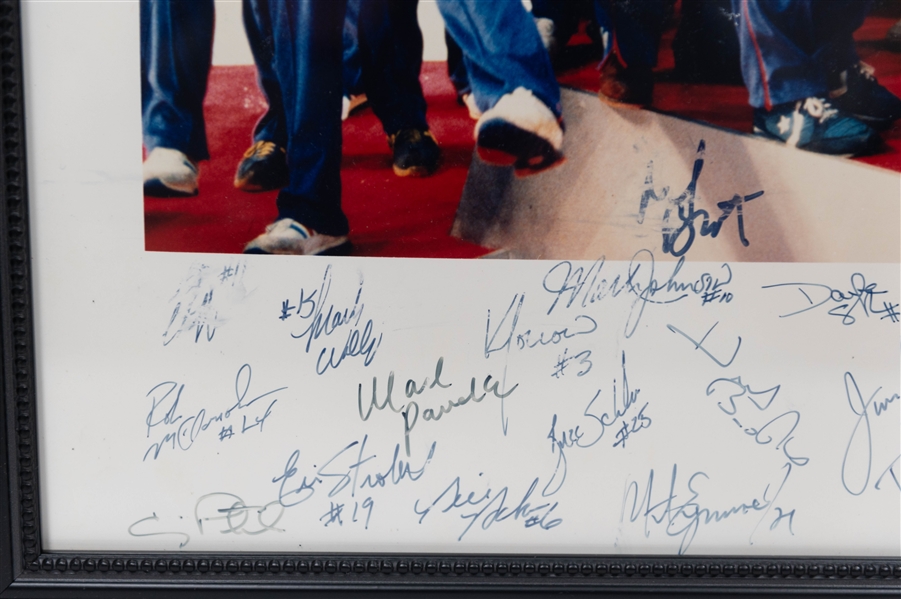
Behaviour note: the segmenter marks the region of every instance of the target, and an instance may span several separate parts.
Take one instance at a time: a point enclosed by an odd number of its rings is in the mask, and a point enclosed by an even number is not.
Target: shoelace
[[[803,101],[803,104],[799,101],[797,105],[797,109],[802,109],[807,112],[810,116],[817,119],[821,123],[837,114],[838,110],[833,108],[828,102],[820,98],[810,97]]]
[[[830,90],[829,97],[833,98],[837,98],[842,96],[848,92],[848,81],[849,73],[853,70],[861,79],[865,83],[870,86],[879,85],[875,75],[875,67],[862,61],[860,61],[839,74],[839,80],[840,86]]]
[[[866,63],[861,61],[856,66],[859,73],[866,79],[871,82],[876,81],[875,74],[875,67]]]
[[[248,158],[255,156],[262,158],[272,154],[276,150],[276,145],[270,141],[258,141],[251,146],[244,154],[244,158]]]

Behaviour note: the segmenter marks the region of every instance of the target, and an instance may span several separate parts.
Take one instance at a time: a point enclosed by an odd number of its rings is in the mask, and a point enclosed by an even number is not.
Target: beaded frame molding
[[[0,599],[31,597],[221,597],[254,594],[341,595],[380,594],[390,596],[461,593],[471,596],[510,594],[582,595],[586,594],[647,595],[730,595],[737,594],[858,596],[862,594],[901,596],[901,559],[762,557],[418,555],[328,555],[220,554],[48,553],[42,548],[37,445],[35,368],[28,223],[28,204],[24,118],[20,9],[18,0],[0,0],[0,47],[2,98],[2,167],[0,173],[0,317],[3,403],[0,423]]]

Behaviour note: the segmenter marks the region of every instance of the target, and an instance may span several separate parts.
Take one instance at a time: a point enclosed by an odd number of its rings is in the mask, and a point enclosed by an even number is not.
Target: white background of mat
[[[843,374],[851,371],[866,397],[898,392],[898,326],[871,317],[849,327],[819,310],[780,320],[801,297],[764,292],[762,285],[795,281],[843,286],[859,270],[898,302],[899,265],[732,264],[734,302],[703,306],[698,297],[669,306],[648,306],[633,336],[622,335],[636,300],[627,294],[547,314],[550,299],[541,282],[553,263],[542,262],[316,259],[144,253],[143,249],[137,3],[24,2],[23,15],[40,437],[42,534],[48,550],[79,549],[183,550],[677,553],[692,511],[708,509],[687,551],[694,554],[899,555],[900,494],[883,477],[881,490],[874,481],[898,454],[900,401],[889,402],[879,416],[869,411],[873,455],[866,460],[866,440],[853,434],[858,420],[849,404]],[[282,493],[286,505],[304,494],[290,492],[351,443],[368,436],[370,475],[387,470],[398,443],[403,456],[403,416],[382,410],[365,422],[358,417],[357,396],[396,371],[398,397],[404,381],[432,376],[439,356],[453,393],[421,396],[434,409],[468,393],[470,377],[520,385],[501,407],[499,400],[468,403],[435,422],[421,421],[411,436],[411,465],[423,464],[433,441],[437,448],[423,478],[381,488],[345,487],[327,495],[341,476],[319,484],[307,501],[287,509],[267,533],[252,536],[256,525],[209,520],[203,533],[195,522],[236,505],[210,493],[232,493],[247,506],[264,506],[279,497],[278,478],[297,449],[297,473]],[[186,386],[173,418],[225,410],[235,402],[235,378],[244,363],[253,366],[254,391],[286,387],[263,434],[243,433],[226,441],[200,435],[189,451],[162,452],[157,460],[144,460],[148,447],[169,425],[146,426],[151,389],[169,381]],[[278,319],[282,303],[318,289],[329,262],[333,281],[329,303],[350,309],[362,276],[364,317],[384,337],[377,356],[367,368],[356,358],[320,377],[314,373],[319,348],[333,346],[348,328],[316,342],[310,354],[289,334],[302,325]],[[776,500],[774,491],[784,477],[785,454],[744,434],[704,391],[718,376],[738,377],[756,389],[781,385],[778,410],[801,415],[790,449],[811,462],[795,467]],[[597,426],[588,414],[614,413],[613,384],[623,393],[622,352],[628,354],[628,378],[655,422],[616,448],[612,431],[592,449],[567,449],[567,480],[558,492],[541,497],[559,459],[547,437],[555,414],[562,429]],[[563,344],[484,355],[486,316],[502,314],[518,294],[525,294],[521,327],[551,333],[595,319],[598,331],[566,346],[571,354],[590,349],[594,366],[584,377],[551,377]],[[189,304],[206,285],[215,292],[215,336],[195,343],[188,330],[164,346],[175,304]],[[704,346],[724,357],[744,338],[734,368],[721,368],[666,326],[674,326],[699,338],[719,322]],[[648,517],[622,517],[631,483],[643,498],[652,469],[656,478]],[[719,263],[687,265],[685,280],[723,271]],[[220,273],[228,266],[240,268],[241,279],[209,277],[198,287],[196,272]],[[677,465],[674,500],[685,509],[660,512]],[[845,482],[860,496],[842,488],[842,461],[848,447],[853,468]],[[344,524],[323,525],[336,503],[344,504]],[[610,275],[629,271],[626,263],[604,265]],[[439,497],[459,477],[459,495]],[[736,512],[718,523],[712,513]],[[736,416],[755,412],[747,401]],[[423,506],[437,506],[419,522]],[[361,515],[372,508],[368,530]],[[523,499],[535,478],[537,492]],[[345,461],[334,472],[352,472]]]

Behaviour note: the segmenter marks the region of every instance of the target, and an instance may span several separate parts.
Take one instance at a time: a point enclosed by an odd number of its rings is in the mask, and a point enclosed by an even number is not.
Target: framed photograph
[[[901,595],[901,5],[891,1],[769,3],[764,0],[334,0],[0,0],[3,160],[0,172],[0,311],[3,404],[0,419],[0,598],[44,597],[419,596],[424,593],[482,595]]]

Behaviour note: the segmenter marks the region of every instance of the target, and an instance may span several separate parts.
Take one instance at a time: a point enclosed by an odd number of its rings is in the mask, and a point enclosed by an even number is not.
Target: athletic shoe
[[[652,103],[653,89],[654,85],[652,67],[644,65],[637,65],[625,66],[615,54],[611,53],[602,64],[600,70],[600,77],[599,98],[605,102],[630,106],[647,106]]]
[[[859,63],[851,68],[839,74],[838,88],[829,93],[831,103],[840,110],[853,116],[878,129],[888,128],[895,121],[901,118],[901,100],[884,87],[880,85],[874,76],[874,70],[871,66],[864,63]]]
[[[240,190],[250,192],[257,192],[274,190],[287,186],[289,177],[285,149],[277,146],[272,141],[257,141],[244,154],[237,168],[234,181],[234,187]]]
[[[560,121],[546,105],[528,90],[521,87],[501,97],[494,107],[484,113],[476,125],[475,134],[478,155],[486,163],[501,166],[513,166],[520,175],[532,174],[549,168],[562,160],[563,131]]]
[[[143,177],[144,195],[158,197],[184,197],[193,196],[198,193],[198,169],[196,164],[183,153],[172,148],[157,147],[152,150],[143,164]]]
[[[368,97],[364,94],[343,96],[342,101],[342,115],[341,117],[342,121],[346,120],[353,111],[364,106],[368,101]]]
[[[779,105],[768,111],[759,108],[754,111],[754,132],[758,135],[783,142],[789,146],[820,153],[849,156],[863,154],[875,150],[880,142],[879,135],[863,122],[838,110],[823,98],[813,97]]]
[[[393,150],[393,171],[399,176],[427,176],[431,174],[437,169],[441,154],[440,150],[433,135],[430,131],[424,131],[417,129],[404,129],[388,138],[389,147]]]
[[[334,254],[350,248],[347,236],[335,236],[320,234],[289,218],[283,218],[267,226],[265,232],[247,244],[244,249],[245,254],[272,254],[305,255]]]

